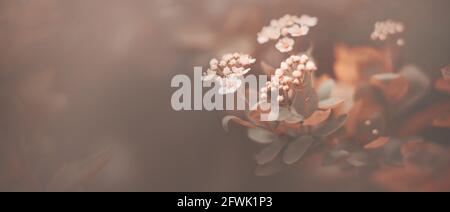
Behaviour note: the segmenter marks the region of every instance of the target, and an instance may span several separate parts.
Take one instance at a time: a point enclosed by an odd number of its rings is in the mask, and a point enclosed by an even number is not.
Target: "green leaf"
[[[367,153],[362,151],[358,152],[355,152],[350,155],[350,156],[346,161],[351,165],[355,167],[358,167],[367,166],[368,164],[369,157]]]
[[[276,157],[286,145],[286,141],[275,141],[256,155],[255,154],[255,158],[257,162],[259,165],[263,165],[268,163],[276,158]]]
[[[252,129],[248,129],[248,137],[252,140],[258,143],[265,144],[271,143],[278,140],[278,136],[275,134],[269,131],[262,128],[250,128]]]
[[[317,92],[319,100],[324,100],[328,98],[330,98],[332,91],[336,84],[334,80],[330,79],[327,80],[321,84],[317,90]]]
[[[289,119],[293,116],[295,115],[289,110],[289,108],[284,107],[280,107],[279,110],[279,114],[278,121],[284,121]]]
[[[284,163],[283,162],[283,161],[280,153],[275,159],[268,163],[263,165],[258,165],[255,170],[255,175],[260,176],[269,176],[277,173],[284,169],[284,168],[288,166]]]
[[[305,87],[301,90],[297,90],[296,96],[294,100],[293,107],[297,113],[301,115],[302,117],[307,118],[313,114],[317,109],[319,100],[317,94],[313,88],[311,87]]]
[[[335,132],[344,125],[345,122],[348,116],[349,115],[345,114],[338,117],[334,118],[333,118],[329,120],[322,126],[318,129],[313,132],[313,134],[317,136],[321,136],[325,137],[330,135]]]
[[[314,140],[313,137],[309,136],[303,136],[296,140],[295,140],[288,144],[288,145],[284,152],[283,157],[283,161],[287,164],[293,164],[300,160],[305,154],[312,144]]]
[[[347,151],[343,150],[333,150],[326,154],[323,160],[323,165],[327,166],[331,165],[337,161],[341,160],[342,159],[346,158],[351,154]]]

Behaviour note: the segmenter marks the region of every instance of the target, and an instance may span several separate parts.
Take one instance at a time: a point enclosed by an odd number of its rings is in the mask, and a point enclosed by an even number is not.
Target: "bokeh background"
[[[249,0],[74,0],[70,1],[52,0],[0,0],[0,191],[376,191],[380,189],[363,177],[358,180],[344,180],[335,178],[319,179],[300,164],[275,176],[257,177],[253,172],[255,165],[252,156],[259,148],[245,136],[245,130],[235,127],[229,134],[223,130],[221,124],[222,112],[191,111],[187,112],[176,112],[171,109],[170,98],[175,89],[170,87],[171,78],[177,74],[192,75],[194,66],[205,66],[211,58],[226,52],[243,51],[275,63],[280,58],[265,56],[256,41],[256,33],[272,19],[287,14],[299,15],[307,14],[319,17],[319,26],[313,29],[314,55],[319,65],[319,74],[326,73],[333,75],[334,47],[338,42],[350,45],[372,45],[369,37],[375,21],[389,18],[401,21],[407,26],[406,41],[402,59],[412,62],[423,69],[433,78],[440,76],[440,69],[450,63],[450,0]]]

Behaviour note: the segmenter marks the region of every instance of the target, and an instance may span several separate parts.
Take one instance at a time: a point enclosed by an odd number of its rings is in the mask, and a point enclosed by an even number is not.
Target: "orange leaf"
[[[331,113],[331,109],[329,109],[325,111],[318,110],[313,113],[309,118],[304,121],[304,125],[309,126],[314,126],[319,124],[323,122],[328,119]]]
[[[388,137],[380,137],[370,143],[364,146],[364,149],[368,150],[372,150],[380,148],[389,143],[389,139],[391,139]]]

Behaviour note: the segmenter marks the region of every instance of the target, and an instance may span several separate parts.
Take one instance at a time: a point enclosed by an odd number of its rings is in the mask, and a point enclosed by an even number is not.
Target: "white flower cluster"
[[[279,51],[283,53],[292,51],[295,43],[293,37],[298,37],[307,35],[310,27],[313,27],[317,25],[318,21],[317,17],[312,17],[307,15],[303,15],[300,17],[290,15],[286,15],[278,20],[272,20],[269,26],[265,26],[262,31],[258,33],[258,38],[257,36],[258,43],[263,44],[268,42],[271,40],[278,40],[276,47]]]
[[[374,40],[378,40],[383,41],[387,40],[390,36],[396,35],[401,33],[404,32],[405,28],[403,24],[403,23],[390,20],[385,20],[387,21],[383,21],[377,22],[375,24],[375,28],[371,35],[371,39]],[[404,40],[400,38],[395,42],[400,46],[404,46]]]
[[[218,93],[225,94],[234,93],[241,85],[241,78],[251,70],[249,66],[255,63],[257,60],[246,54],[236,53],[232,54],[225,54],[220,61],[215,58],[210,61],[210,68],[203,74],[202,81],[211,81],[213,80],[219,83],[222,86]]]
[[[267,99],[269,92],[275,92],[278,90],[280,94],[277,98],[278,102],[282,102],[286,100],[286,98],[291,96],[290,91],[294,88],[299,86],[303,83],[304,77],[304,72],[311,72],[317,70],[315,63],[306,55],[296,56],[292,56],[285,61],[281,63],[280,68],[276,69],[275,73],[276,74],[272,76],[270,81],[266,83],[266,86],[261,89],[260,94],[261,99]]]

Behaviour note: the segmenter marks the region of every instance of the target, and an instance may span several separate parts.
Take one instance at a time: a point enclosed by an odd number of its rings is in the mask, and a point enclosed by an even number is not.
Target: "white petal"
[[[299,21],[302,26],[313,27],[317,25],[318,21],[319,20],[315,17],[313,17],[306,15],[302,15],[299,20]]]
[[[259,33],[257,39],[258,43],[261,44],[267,43],[269,41],[269,37],[265,34],[263,33]]]
[[[204,81],[209,81],[214,80],[217,76],[215,71],[207,70],[206,75],[202,76],[201,80],[202,79]]]
[[[295,25],[290,28],[289,29],[289,34],[290,32],[291,36],[296,37],[307,35],[309,31],[309,27],[305,26],[301,26],[301,27],[297,25]]]
[[[280,40],[279,40],[277,44],[276,43],[276,48],[281,52],[283,53],[288,52],[293,50],[294,40],[290,38],[284,38]]]
[[[228,78],[221,78],[219,81],[220,87],[218,92],[220,93],[218,94],[224,95],[234,93],[239,89],[242,84],[242,82],[239,78],[235,77],[232,77]]]

